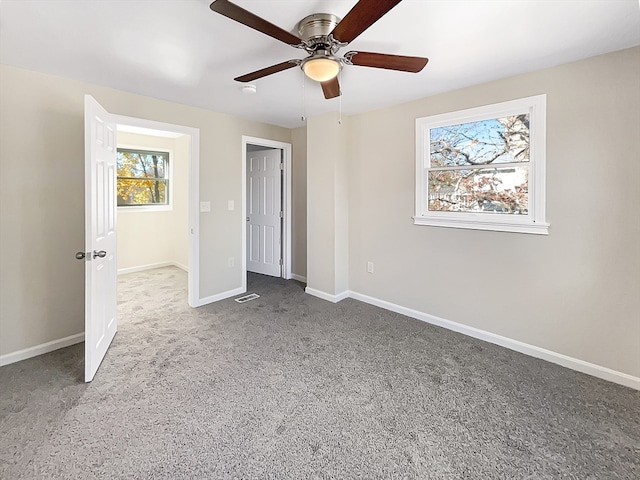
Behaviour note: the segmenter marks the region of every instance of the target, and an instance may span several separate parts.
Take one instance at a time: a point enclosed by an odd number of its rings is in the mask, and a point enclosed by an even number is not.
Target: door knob
[[[87,253],[80,251],[75,254],[75,258],[78,260],[82,260],[85,259]]]
[[[106,256],[107,252],[103,250],[99,251],[94,250],[93,253],[93,259],[97,258],[98,257],[103,258]]]

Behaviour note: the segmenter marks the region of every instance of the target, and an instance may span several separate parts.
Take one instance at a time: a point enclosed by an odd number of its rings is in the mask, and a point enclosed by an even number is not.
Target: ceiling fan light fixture
[[[341,70],[341,64],[339,60],[329,57],[321,56],[323,57],[313,57],[303,62],[301,66],[306,76],[315,81],[320,82],[324,82],[335,78]]]

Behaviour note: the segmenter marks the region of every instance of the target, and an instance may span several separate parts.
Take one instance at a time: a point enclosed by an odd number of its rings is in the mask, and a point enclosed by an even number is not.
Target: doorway
[[[194,308],[201,305],[199,290],[199,212],[198,208],[199,188],[199,129],[195,128],[119,115],[113,115],[117,126],[118,132],[122,131],[127,133],[166,139],[176,139],[176,143],[182,150],[183,158],[180,172],[171,172],[184,177],[180,181],[186,191],[181,196],[182,205],[180,207],[181,218],[179,222],[184,235],[178,243],[186,244],[186,251],[177,256],[176,260],[169,262],[188,272],[188,305]],[[142,265],[149,266],[149,262],[142,261]]]
[[[181,133],[134,127],[118,123],[117,130],[118,205],[117,210],[117,265],[118,275],[174,265],[188,273],[188,206],[189,136]],[[152,183],[144,179],[150,177],[161,179]],[[154,158],[159,167],[152,165]],[[134,176],[133,179],[123,177]]]
[[[85,382],[92,381],[117,331],[117,221],[116,198],[119,194],[117,187],[117,126],[175,132],[184,134],[188,153],[188,210],[189,214],[188,231],[189,240],[188,269],[188,302],[191,307],[199,306],[198,265],[199,261],[198,238],[199,218],[196,210],[199,191],[199,129],[111,114],[90,95],[86,94],[84,98],[85,176],[85,250],[76,253],[76,259],[85,261]],[[159,192],[162,188],[166,197],[166,183],[160,188],[160,154],[152,156],[154,173],[152,177],[136,175],[134,170],[129,171],[128,180],[144,179],[147,188],[151,189],[156,198],[160,198]],[[159,180],[146,180],[153,177]],[[123,199],[129,199],[128,193]]]
[[[243,175],[242,210],[244,223],[242,244],[243,283],[246,290],[246,273],[250,271],[290,279],[291,271],[291,144],[253,137],[242,136],[242,171]]]

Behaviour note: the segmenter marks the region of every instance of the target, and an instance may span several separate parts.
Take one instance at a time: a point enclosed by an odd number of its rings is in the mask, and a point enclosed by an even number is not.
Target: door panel
[[[278,148],[254,152],[247,152],[247,270],[252,272],[281,277],[281,215],[281,152]]]
[[[85,240],[87,255],[85,263],[85,381],[89,382],[93,379],[102,360],[117,330],[116,301],[117,264],[116,259],[116,126],[108,114],[93,97],[86,95],[85,100]]]

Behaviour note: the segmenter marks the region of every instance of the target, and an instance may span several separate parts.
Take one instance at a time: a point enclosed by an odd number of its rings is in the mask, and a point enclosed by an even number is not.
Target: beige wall
[[[189,165],[188,136],[173,138],[118,132],[117,140],[118,147],[168,151],[171,155],[170,161],[171,171],[170,186],[171,210],[142,210],[119,206],[117,220],[117,264],[119,270],[170,263],[186,268],[188,261],[188,173]]]
[[[307,167],[307,128],[304,126],[292,130],[292,253],[292,273],[299,277],[306,278],[307,274]]]
[[[635,376],[640,376],[640,215],[640,48],[636,48],[441,95],[408,104],[349,118],[350,151],[350,290],[469,326],[474,327]],[[545,93],[547,94],[547,220],[551,223],[549,236],[413,226],[415,153],[414,124],[416,118]],[[375,263],[375,274],[366,274],[366,261]]]
[[[84,162],[83,95],[92,94],[109,112],[200,129],[200,199],[211,201],[211,213],[200,213],[200,298],[240,288],[242,284],[241,261],[233,269],[227,266],[228,257],[242,258],[241,233],[245,225],[240,209],[227,211],[227,200],[234,200],[236,205],[241,205],[242,134],[291,143],[291,130],[209,111],[72,80],[1,65],[0,74],[0,356],[82,332],[84,327],[84,264],[74,259],[75,252],[84,248]]]
[[[308,119],[307,130],[307,284],[308,288],[331,295],[338,295],[348,290],[348,231],[347,124],[346,119],[342,119],[342,126],[338,122],[338,115],[334,113]]]
[[[201,293],[203,297],[237,288],[241,283],[240,268],[227,268],[227,257],[241,258],[241,232],[244,225],[239,210],[227,211],[227,199],[241,204],[241,135],[294,143],[294,272],[300,274],[301,234],[297,232],[301,165],[295,152],[307,141],[307,271],[310,286],[335,296],[347,285],[350,290],[640,377],[640,222],[635,210],[640,203],[640,92],[640,48],[636,48],[424,99],[416,102],[352,117],[339,128],[335,114],[310,119],[306,128],[292,131],[230,116],[2,65],[0,74],[0,355],[83,331],[83,265],[72,257],[84,245],[83,94],[89,93],[114,113],[200,128],[200,199],[211,201],[212,213],[201,215]],[[547,93],[547,219],[551,224],[549,236],[542,236],[416,226],[412,222],[414,199],[414,118],[543,93]],[[366,261],[375,263],[375,274],[366,274]]]

